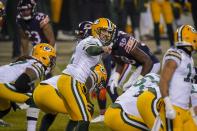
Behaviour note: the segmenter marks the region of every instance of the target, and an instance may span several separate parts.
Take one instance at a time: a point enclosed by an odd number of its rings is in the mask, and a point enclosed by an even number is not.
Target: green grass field
[[[57,54],[58,52],[57,61],[57,65],[55,69],[54,74],[58,74],[65,68],[67,63],[68,63],[74,48],[74,42],[58,42],[57,45]],[[16,112],[12,111],[5,117],[2,119],[5,120],[7,122],[11,123],[11,127],[0,127],[0,131],[25,131],[26,129],[26,117],[25,113],[27,113],[23,110],[17,110]],[[2,65],[11,62],[11,53],[12,49],[11,42],[0,42],[0,65]],[[50,131],[57,131],[64,130],[66,125],[67,125],[68,120],[68,116],[61,114],[59,114],[54,123],[50,129]],[[90,124],[90,131],[109,131],[110,129],[106,127],[103,123],[99,123],[97,124]],[[153,52],[155,49],[155,45],[153,41],[148,41],[146,42],[145,42],[150,48]],[[162,41],[162,47],[164,53],[169,46],[169,45],[168,41]],[[95,99],[93,102],[95,106],[95,110],[94,117],[98,115],[99,113],[98,107]],[[39,120],[37,124],[37,128],[39,127],[40,123],[40,121],[44,113],[42,111],[40,114]],[[107,104],[108,106],[111,102],[110,99],[108,99]],[[194,59],[197,63],[197,55],[196,56],[195,54]],[[161,54],[159,57],[160,61],[162,57],[162,55]],[[197,65],[196,62],[195,65]]]

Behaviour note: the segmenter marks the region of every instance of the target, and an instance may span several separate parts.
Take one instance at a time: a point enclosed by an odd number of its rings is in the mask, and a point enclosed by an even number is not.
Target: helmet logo
[[[94,24],[98,24],[99,23],[99,19],[98,18],[95,22],[94,20]]]
[[[106,74],[104,67],[100,67],[100,71],[104,74]]]
[[[191,28],[191,30],[193,33],[197,33],[197,31],[193,28]]]
[[[42,49],[45,51],[51,52],[52,50],[52,49],[46,46]]]
[[[85,24],[84,29],[91,29],[91,25],[89,24]]]

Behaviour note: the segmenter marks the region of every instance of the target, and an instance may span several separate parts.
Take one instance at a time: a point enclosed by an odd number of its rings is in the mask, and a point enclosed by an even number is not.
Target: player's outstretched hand
[[[110,46],[103,46],[102,48],[104,52],[105,53],[110,54],[112,50],[112,47]]]

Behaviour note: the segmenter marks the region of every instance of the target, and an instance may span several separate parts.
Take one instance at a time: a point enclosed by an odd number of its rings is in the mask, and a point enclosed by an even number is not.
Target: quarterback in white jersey
[[[80,121],[71,128],[73,128],[77,127],[76,131],[81,130],[87,131],[89,127],[89,123],[91,119],[91,115],[89,111],[88,110],[88,104],[87,100],[86,95],[85,96],[87,90],[85,84],[86,81],[88,77],[91,73],[91,68],[95,66],[99,62],[101,54],[104,53],[110,53],[112,48],[109,45],[111,42],[115,32],[116,27],[115,26],[111,21],[105,18],[99,18],[91,25],[92,27],[92,36],[90,36],[80,41],[76,47],[75,51],[74,56],[71,63],[67,65],[66,69],[63,71],[61,76],[59,77],[57,85],[59,92],[63,99],[66,106],[67,111],[70,117],[70,122],[74,121]],[[69,122],[68,126],[72,126]]]
[[[6,115],[10,111],[11,107],[11,102],[23,103],[30,104],[31,106],[32,98],[28,95],[25,94],[27,93],[32,93],[32,87],[34,87],[35,81],[41,81],[45,76],[45,72],[47,68],[52,68],[54,65],[55,60],[56,56],[55,49],[51,46],[47,44],[43,43],[42,43],[33,47],[33,49],[32,56],[23,56],[19,58],[14,62],[0,67],[0,118],[1,118]],[[35,118],[34,121],[37,119],[39,111],[38,109],[34,107],[27,109],[27,117]],[[34,122],[34,126],[30,125],[27,130],[35,130],[36,128],[36,122]]]
[[[124,93],[120,96],[117,99],[114,104],[111,105],[107,110],[105,114],[105,121],[104,119],[105,124],[113,130],[130,130],[134,131],[147,130],[152,129],[153,126],[156,118],[158,116],[158,112],[159,108],[158,107],[161,102],[160,101],[161,96],[158,84],[159,80],[159,75],[158,75],[154,73],[149,73],[142,78],[140,79]]]
[[[189,117],[187,117],[187,113],[189,108],[189,102],[192,86],[192,81],[195,75],[194,64],[192,56],[192,52],[197,50],[197,43],[196,45],[197,37],[197,33],[195,29],[191,26],[189,25],[184,25],[180,27],[177,30],[175,37],[175,44],[176,48],[170,48],[165,54],[163,59],[161,75],[160,84],[160,88],[161,92],[165,105],[165,109],[167,121],[167,129],[176,130],[183,130],[183,126],[189,119]]]
[[[72,63],[68,64],[66,69],[62,71],[64,72],[62,73],[68,74],[74,77],[74,78],[82,83],[85,83],[86,80],[89,75],[90,75],[91,69],[94,66],[98,63],[99,63],[100,59],[101,56],[99,55],[91,56],[91,55],[87,53],[86,49],[87,49],[91,46],[97,46],[101,47],[102,45],[102,44],[98,39],[94,38],[91,36],[88,37],[88,38],[81,40],[77,46],[76,47],[74,57],[71,62]]]

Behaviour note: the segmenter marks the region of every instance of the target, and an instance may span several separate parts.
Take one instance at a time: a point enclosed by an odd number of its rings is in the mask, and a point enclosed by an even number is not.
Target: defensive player
[[[33,46],[39,43],[48,43],[53,46],[55,45],[55,40],[52,28],[49,22],[50,21],[48,16],[40,12],[37,12],[36,9],[36,4],[37,6],[36,0],[20,0],[17,9],[18,9],[17,22],[21,39],[22,49],[22,54],[24,55],[28,55],[29,53],[28,47],[29,43],[29,40],[33,42],[32,43]]]
[[[55,118],[56,114],[59,113],[67,114],[67,110],[62,99],[58,94],[57,81],[60,76],[60,75],[56,76],[55,76],[47,80],[41,82],[39,86],[37,86],[33,94],[33,97],[35,102],[38,107],[44,111],[44,112],[53,114],[55,116],[53,116],[49,114],[45,115],[45,117],[42,121],[40,131],[43,131],[48,130],[49,127],[54,120],[54,119],[51,118]],[[90,100],[88,96],[89,96],[89,92],[92,91],[101,90],[98,88],[102,88],[106,81],[107,76],[105,68],[100,64],[99,64],[95,66],[93,70],[91,70],[91,74],[88,78],[85,84],[87,88],[87,92],[86,96],[87,98],[89,111],[93,114],[93,105]],[[66,130],[73,130],[69,128],[73,128],[75,127],[70,127],[68,126]],[[77,121],[72,121],[72,123],[76,123],[77,125]]]
[[[25,94],[26,93],[31,93],[33,89],[32,88],[34,84],[35,81],[40,81],[45,77],[45,73],[47,68],[51,68],[52,69],[54,67],[55,63],[56,56],[55,49],[51,46],[48,44],[42,43],[33,47],[32,56],[24,56],[19,58],[19,59],[12,63],[0,67],[0,89],[1,87],[0,94],[0,118],[1,118],[6,115],[10,111],[11,107],[11,102],[23,103],[30,104],[32,104],[28,102],[31,102],[30,96]],[[28,108],[27,111],[27,117],[34,119],[34,121],[28,121],[28,131],[34,131],[36,127],[36,123],[35,119],[37,119],[39,111],[37,108]]]
[[[132,85],[138,77],[141,77],[146,75],[146,74],[151,72],[156,73],[160,70],[160,63],[158,59],[151,53],[149,48],[148,47],[148,46],[143,43],[138,41],[133,37],[121,31],[118,31],[115,36],[113,42],[112,51],[111,55],[113,56],[116,61],[117,64],[115,73],[113,73],[110,79],[111,79],[111,82],[109,82],[111,92],[113,93],[115,88],[118,86],[118,81],[120,77],[121,72],[123,71],[124,67],[123,65],[126,63],[136,67],[136,70],[132,75],[129,80],[129,84],[125,87],[124,91],[125,90]]]
[[[175,44],[176,48],[170,48],[165,54],[163,58],[162,71],[161,70],[160,88],[161,92],[165,105],[166,120],[167,124],[167,129],[175,130],[179,130],[179,131],[183,130],[183,125],[190,119],[187,114],[187,113],[189,109],[189,104],[192,84],[192,80],[195,74],[194,68],[193,67],[194,65],[192,56],[192,52],[196,51],[197,49],[197,33],[195,29],[191,26],[189,25],[183,25],[177,29],[175,36]]]

